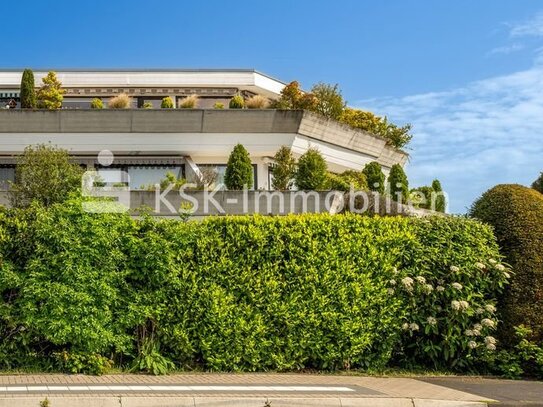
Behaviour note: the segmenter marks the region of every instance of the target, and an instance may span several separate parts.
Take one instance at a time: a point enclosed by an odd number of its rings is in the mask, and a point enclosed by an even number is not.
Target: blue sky
[[[338,83],[350,105],[371,109],[400,123],[409,122],[414,125],[408,170],[412,186],[427,184],[437,176],[449,193],[452,212],[464,212],[474,199],[490,186],[504,182],[531,183],[543,168],[543,1],[468,0],[440,1],[431,0],[345,1],[341,2],[321,1],[181,1],[97,0],[83,2],[73,1],[49,1],[3,2],[1,7],[3,34],[0,46],[0,67],[100,67],[125,68],[138,67],[217,68],[226,67],[255,68],[285,81],[297,79],[307,88],[317,81]]]

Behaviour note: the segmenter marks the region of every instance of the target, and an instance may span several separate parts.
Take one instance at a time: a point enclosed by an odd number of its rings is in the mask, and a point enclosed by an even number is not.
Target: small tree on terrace
[[[404,203],[408,201],[409,197],[408,180],[406,175],[402,167],[398,164],[394,164],[391,168],[388,180],[390,187],[390,194],[392,199],[400,203]]]
[[[56,73],[51,71],[42,80],[43,83],[41,88],[37,92],[38,107],[44,109],[54,110],[62,108],[63,96],[66,91],[62,89],[62,84],[57,78]]]
[[[272,187],[278,190],[289,190],[292,186],[294,177],[296,173],[296,161],[292,153],[290,148],[286,146],[282,146],[277,152],[274,157],[274,164],[271,171],[273,176]]]
[[[172,98],[168,96],[164,98],[163,98],[161,102],[161,108],[164,109],[172,109],[174,108],[174,104]]]
[[[30,69],[25,69],[23,72],[20,89],[21,108],[26,109],[31,109],[36,107],[36,101],[35,84],[33,71]]]
[[[531,187],[537,191],[543,194],[543,172],[541,172],[540,176],[532,183]]]
[[[302,91],[298,82],[296,81],[292,81],[283,88],[280,94],[280,98],[271,104],[272,108],[281,109],[290,109],[315,110],[317,103],[317,98],[311,93],[307,93]]]
[[[311,92],[316,98],[317,102],[314,110],[318,113],[328,118],[339,119],[346,105],[337,84],[333,85],[322,83],[318,83],[312,87]]]
[[[226,186],[229,190],[241,190],[245,187],[250,188],[253,186],[253,167],[248,152],[242,144],[237,144],[234,148],[229,157],[225,173],[224,181]]]
[[[296,186],[301,190],[323,190],[327,188],[328,180],[328,171],[326,162],[318,150],[311,147],[308,151],[301,156],[298,162],[298,167],[295,178]]]
[[[65,201],[71,193],[80,190],[83,171],[78,164],[73,163],[67,151],[50,145],[39,145],[26,147],[23,154],[18,159],[15,174],[15,180],[10,189],[10,201],[14,207],[27,207],[34,200],[46,206]]]
[[[380,164],[374,161],[367,164],[362,171],[365,175],[367,180],[368,186],[370,190],[383,194],[385,189],[385,176],[383,172],[382,173],[382,168]]]

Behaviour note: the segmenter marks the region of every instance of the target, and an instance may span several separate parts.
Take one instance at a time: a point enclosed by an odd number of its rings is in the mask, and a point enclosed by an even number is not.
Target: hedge
[[[159,373],[171,368],[201,368],[211,370],[267,370],[379,368],[392,363],[455,367],[465,365],[484,349],[485,338],[495,329],[494,301],[505,281],[505,273],[492,264],[500,257],[490,228],[478,222],[459,218],[422,219],[363,217],[356,215],[303,215],[280,217],[221,217],[199,222],[158,221],[147,218],[136,220],[121,214],[91,214],[82,212],[79,203],[5,211],[0,216],[1,267],[0,346],[0,368],[38,365],[43,368],[99,373],[111,364]]]
[[[515,338],[514,327],[522,324],[532,329],[533,334],[529,339],[539,342],[543,341],[543,195],[532,189],[518,185],[498,185],[483,194],[481,198],[475,202],[471,210],[471,215],[491,224],[494,228],[498,242],[507,261],[512,267],[515,273],[511,281],[511,285],[501,299],[504,324],[502,335],[503,340]]]

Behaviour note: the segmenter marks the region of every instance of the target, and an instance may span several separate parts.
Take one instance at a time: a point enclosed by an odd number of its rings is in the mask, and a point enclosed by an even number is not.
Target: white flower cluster
[[[402,324],[402,329],[405,331],[409,330],[414,331],[418,331],[419,329],[419,328],[418,324],[414,323],[407,323],[407,322]]]
[[[395,286],[397,283],[395,279],[390,279],[389,282],[390,285]]]
[[[493,351],[496,350],[496,342],[497,342],[495,338],[491,336],[487,336],[484,340],[486,348],[489,350]]]
[[[416,278],[417,282],[421,284],[425,284],[426,283],[426,279],[422,276],[416,276]]]
[[[413,285],[414,281],[409,277],[403,277],[401,281],[402,284],[406,290],[410,291],[413,289]]]
[[[475,264],[475,265],[478,269],[483,270],[487,267],[483,264],[484,263],[478,262],[476,263]]]
[[[393,295],[395,292],[396,291],[392,288],[388,288],[387,291],[387,292],[389,295]]]
[[[481,320],[481,325],[485,327],[494,328],[496,324],[495,323],[493,320],[487,318],[483,318],[485,319]]]
[[[446,290],[445,289],[443,286],[439,285],[436,287],[436,291],[438,292],[442,292]]]
[[[456,273],[460,271],[459,267],[455,266],[450,266],[450,271],[454,273]]]
[[[431,293],[434,289],[434,287],[430,284],[425,284],[423,287],[424,291],[427,293]]]
[[[427,322],[428,324],[433,326],[437,324],[437,319],[434,317],[430,316],[427,318]]]
[[[462,290],[463,287],[462,284],[455,282],[451,284],[452,287],[457,290]]]
[[[495,306],[491,304],[487,304],[486,306],[485,304],[485,309],[487,312],[494,313],[496,311],[496,307]]]
[[[468,346],[470,349],[474,349],[478,346],[476,342],[472,340],[468,342]]]
[[[501,272],[505,271],[505,266],[504,266],[501,264],[496,264],[495,267],[498,271],[503,271]]]
[[[461,301],[460,301],[455,300],[451,301],[451,306],[453,310],[458,311],[463,311],[468,309],[469,308],[469,304],[468,302],[463,300]]]

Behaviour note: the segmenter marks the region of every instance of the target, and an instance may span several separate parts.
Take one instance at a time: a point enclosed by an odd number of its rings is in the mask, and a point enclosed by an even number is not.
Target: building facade
[[[404,164],[408,156],[403,152],[389,147],[383,139],[308,112],[265,109],[228,109],[228,103],[233,96],[239,94],[246,98],[259,94],[269,99],[277,99],[285,83],[253,70],[73,70],[67,71],[55,70],[66,91],[62,109],[57,111],[21,110],[18,106],[22,70],[2,70],[0,74],[0,104],[5,105],[11,101],[13,109],[0,109],[0,187],[5,188],[14,177],[16,158],[28,144],[50,143],[67,149],[83,167],[97,169],[106,181],[127,183],[133,190],[157,183],[169,172],[190,180],[200,177],[204,169],[213,169],[217,174],[217,183],[221,183],[229,154],[237,143],[243,144],[249,152],[254,168],[254,188],[271,189],[270,170],[275,152],[283,145],[289,146],[297,157],[310,148],[316,148],[323,154],[331,171],[338,173],[348,169],[360,170],[367,162],[378,161],[386,172],[396,163]],[[91,100],[100,97],[106,106],[108,99],[122,93],[131,95],[132,109],[89,109]],[[195,109],[160,109],[161,100],[168,95],[177,107],[181,100],[190,95],[198,95],[198,103]],[[115,155],[112,165],[103,165],[98,158],[99,152],[110,150]],[[42,77],[48,73],[44,71],[35,71],[36,88],[40,85]],[[145,103],[150,103],[153,109],[141,109]],[[218,102],[226,109],[213,109]]]

